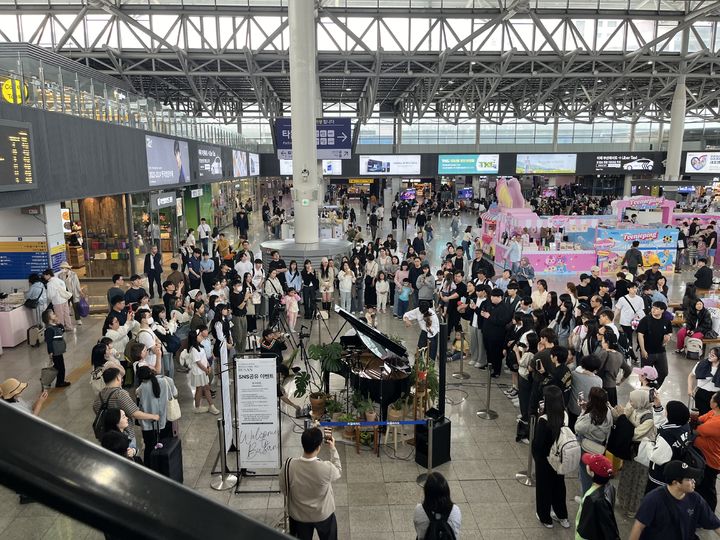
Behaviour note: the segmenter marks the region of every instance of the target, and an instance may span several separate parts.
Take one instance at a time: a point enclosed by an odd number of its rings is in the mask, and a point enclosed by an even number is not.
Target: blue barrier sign
[[[332,160],[337,159],[350,159],[352,146],[352,131],[350,118],[323,118],[316,121],[316,146],[318,159]],[[277,148],[278,159],[292,159],[292,147],[291,118],[283,117],[277,119],[275,125],[275,137]]]

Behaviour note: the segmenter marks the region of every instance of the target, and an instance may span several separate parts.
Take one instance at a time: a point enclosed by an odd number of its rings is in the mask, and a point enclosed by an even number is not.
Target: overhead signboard
[[[26,280],[30,274],[39,274],[49,266],[49,256],[47,244],[45,237],[0,237],[0,280]]]
[[[323,118],[316,121],[316,146],[318,159],[339,160],[351,158],[352,142],[351,118]],[[275,128],[275,137],[277,148],[278,159],[292,159],[292,127],[290,118],[284,117],[276,119]]]
[[[577,154],[517,154],[515,172],[517,174],[574,174],[576,171]]]
[[[687,152],[685,168],[685,173],[706,174],[716,174],[720,173],[720,152]]]
[[[220,147],[204,145],[198,145],[198,151],[197,149],[198,158],[199,178],[202,180],[215,180],[223,178],[223,169],[221,151]]]
[[[152,196],[151,201],[151,210],[157,210],[168,207],[175,206],[176,204],[176,197],[175,193],[169,192],[163,192]]]
[[[187,142],[168,138],[146,135],[145,138],[149,186],[157,186],[190,182],[190,162]]]
[[[240,178],[247,177],[248,175],[247,152],[240,150],[232,149],[233,169],[233,177]]]
[[[421,155],[361,155],[359,158],[359,175],[381,176],[400,175],[419,175],[421,170]]]
[[[497,174],[499,167],[499,154],[453,154],[449,155],[438,155],[438,174],[445,174],[449,175],[456,174]]]
[[[644,173],[661,173],[664,169],[664,154],[660,152],[628,152],[626,153],[582,153],[578,154],[576,172],[578,174],[621,174]]]
[[[203,188],[198,188],[196,189],[192,189],[190,192],[190,194],[191,198],[198,198],[202,196],[204,191]]]
[[[342,174],[342,160],[322,160],[322,174],[325,176],[336,176]],[[279,159],[280,169],[280,176],[290,176],[293,174],[292,165],[292,160]]]
[[[33,169],[33,151],[30,124],[7,121],[2,120],[0,124],[0,191],[8,191],[32,189],[36,187]]]
[[[260,175],[260,161],[259,154],[248,152],[248,176],[254,177]]]

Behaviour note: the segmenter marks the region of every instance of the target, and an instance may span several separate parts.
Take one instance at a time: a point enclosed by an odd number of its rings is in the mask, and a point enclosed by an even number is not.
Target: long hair
[[[93,346],[91,354],[91,363],[94,369],[103,366],[106,361],[105,357],[107,350],[107,345],[104,343],[98,343]]]
[[[573,307],[572,302],[568,301],[564,301],[562,305],[566,310],[563,315],[561,310],[558,313],[559,322],[561,327],[566,329],[571,327],[571,323],[573,319]]]
[[[443,475],[437,472],[430,472],[427,476],[424,488],[423,508],[427,514],[437,513],[443,515],[449,515],[453,508],[454,503],[451,498],[449,486]]]
[[[119,431],[118,427],[121,417],[121,410],[118,408],[107,408],[103,419],[104,423],[104,432],[113,431]]]
[[[531,315],[533,318],[535,331],[538,333],[543,329],[547,327],[548,323],[547,319],[543,310],[539,309],[534,309]]]
[[[201,348],[198,338],[199,334],[207,329],[207,325],[200,325],[193,331],[191,330],[188,335],[186,351],[191,352],[189,351],[193,348],[200,352]]]
[[[592,387],[589,392],[587,405],[585,410],[586,414],[590,415],[591,423],[597,425],[602,425],[605,421],[607,417],[608,407],[608,396],[606,391],[599,387]]]
[[[155,398],[159,398],[161,394],[159,383],[154,372],[147,366],[142,366],[137,369],[137,376],[141,383],[149,380],[151,382],[153,394]]]
[[[565,423],[565,407],[562,392],[559,387],[552,385],[544,387],[543,396],[545,404],[544,409],[550,431],[551,431],[553,442],[557,441],[559,437],[561,429]]]
[[[108,315],[105,319],[102,327],[101,334],[104,336],[111,327],[113,320],[117,319],[117,317],[113,315]]]

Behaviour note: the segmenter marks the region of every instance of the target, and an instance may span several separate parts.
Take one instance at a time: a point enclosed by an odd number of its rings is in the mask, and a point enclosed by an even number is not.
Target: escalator
[[[0,423],[4,435],[0,444],[0,483],[72,518],[105,533],[108,539],[136,539],[211,540],[231,538],[250,538],[257,540],[289,538],[283,534],[253,519],[234,511],[147,469],[0,401]]]

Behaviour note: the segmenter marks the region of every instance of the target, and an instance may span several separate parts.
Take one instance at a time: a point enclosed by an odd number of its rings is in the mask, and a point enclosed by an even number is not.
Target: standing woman
[[[403,287],[403,281],[409,278],[409,266],[407,261],[403,261],[400,265],[398,270],[395,272],[393,281],[394,285],[394,290],[397,292],[394,296],[393,309],[393,313],[396,318],[398,315],[398,298],[399,294]],[[399,260],[396,256],[392,258]]]
[[[356,280],[352,301],[352,311],[358,313],[362,313],[364,305],[364,280],[365,276],[364,269],[364,265],[360,257],[356,255],[352,259],[351,268],[355,274]]]
[[[338,273],[340,300],[340,307],[348,312],[352,312],[352,294],[353,286],[356,280],[355,274],[352,270],[348,261],[344,261],[342,265],[341,269]]]
[[[177,398],[178,391],[172,379],[156,373],[147,366],[139,366],[137,370],[137,376],[140,384],[136,391],[140,409],[146,413],[159,415],[159,421],[145,420],[140,420],[144,445],[144,462],[149,463],[150,455],[156,444],[161,440],[172,436],[172,424],[166,419],[168,400],[170,396]]]
[[[297,291],[302,291],[302,280],[297,264],[296,260],[291,260],[288,269],[285,273],[285,282],[287,287],[295,289]]]
[[[532,292],[531,296],[533,309],[542,309],[547,303],[549,294],[547,290],[547,284],[546,280],[542,279],[538,279],[535,284],[535,291]]]
[[[188,334],[188,342],[186,347],[186,351],[190,356],[188,361],[190,365],[190,385],[195,388],[194,401],[194,413],[201,413],[209,412],[215,415],[221,413],[214,405],[210,388],[210,379],[211,369],[204,349],[200,344],[203,340],[207,338],[209,333],[207,326],[203,325]],[[208,405],[204,407],[199,406],[204,397]]]
[[[467,260],[471,260],[470,247],[472,243],[472,226],[467,226],[464,232],[461,244],[464,252],[466,256]]]
[[[329,311],[333,300],[335,273],[335,268],[330,266],[327,258],[323,257],[321,260],[319,282],[322,300],[322,305],[323,309]]]
[[[191,254],[196,245],[196,240],[194,234],[194,229],[190,227],[187,231],[185,241],[185,247]]]
[[[562,426],[567,426],[568,418],[565,410],[562,392],[557,386],[547,386],[543,389],[544,409],[538,419],[532,443],[532,453],[536,466],[536,483],[535,487],[536,503],[536,517],[545,528],[553,528],[553,512],[555,517],[564,528],[570,528],[566,503],[566,488],[563,475],[557,474],[548,461],[548,457],[553,444],[558,440]]]
[[[248,332],[247,315],[247,307],[251,302],[252,293],[248,290],[244,290],[242,282],[236,279],[233,283],[231,291],[229,295],[229,301],[231,309],[233,326],[232,329],[233,340],[236,345],[238,354],[245,352]]]
[[[559,311],[555,319],[555,324],[554,329],[558,339],[558,345],[567,348],[569,343],[569,338],[575,326],[575,321],[573,313],[573,306],[571,302],[567,301],[561,304]]]
[[[392,312],[395,313],[394,306],[395,295],[395,291],[396,285],[394,280],[395,274],[398,270],[400,266],[399,263],[399,259],[397,256],[393,255],[385,266],[385,270],[389,284],[390,290],[389,288],[388,306],[390,306]]]
[[[437,472],[432,472],[428,474],[423,490],[424,492],[423,502],[416,506],[413,520],[417,538],[425,538],[431,519],[446,521],[452,530],[456,539],[460,538],[461,520],[461,512],[458,506],[451,499],[449,486],[443,475]]]
[[[304,267],[301,272],[302,288],[302,297],[304,309],[304,319],[311,319],[314,313],[316,306],[316,292],[318,288],[319,282],[311,263],[310,259],[306,259],[304,263]]]
[[[687,383],[688,395],[694,398],[695,405],[702,416],[711,410],[711,399],[713,395],[720,391],[720,373],[717,368],[720,363],[720,348],[716,347],[710,350],[707,358],[697,363],[689,374]]]
[[[554,320],[559,310],[559,305],[558,296],[555,291],[549,291],[546,302],[541,308],[545,314],[547,320],[549,321]]]
[[[377,261],[372,253],[368,253],[367,257],[367,261],[365,265],[364,288],[364,302],[366,313],[369,317],[368,324],[372,325],[376,323],[374,316],[377,305],[377,294],[375,286],[375,282],[379,269]]]
[[[243,277],[242,286],[239,294],[243,297],[249,296],[250,300],[246,304],[246,312],[247,330],[249,334],[254,334],[257,330],[256,307],[261,301],[260,295],[253,282],[252,275],[250,272],[246,272]],[[244,347],[244,344],[240,343],[240,348]]]
[[[213,350],[213,355],[216,359],[220,359],[220,365],[216,368],[219,372],[228,368],[228,361],[229,351],[233,345],[228,318],[230,311],[228,304],[217,304],[215,307],[215,315],[212,321],[212,334],[215,339]]]
[[[592,387],[587,398],[587,402],[580,404],[584,411],[578,418],[575,424],[575,430],[581,445],[581,454],[587,453],[604,455],[609,437],[613,426],[613,415],[608,403],[607,392],[600,387]],[[592,479],[581,466],[579,472],[582,495],[592,486]]]
[[[277,276],[277,269],[272,269],[269,273],[264,286],[264,292],[268,300],[268,326],[273,327],[278,323],[280,302],[283,294],[283,288]]]

